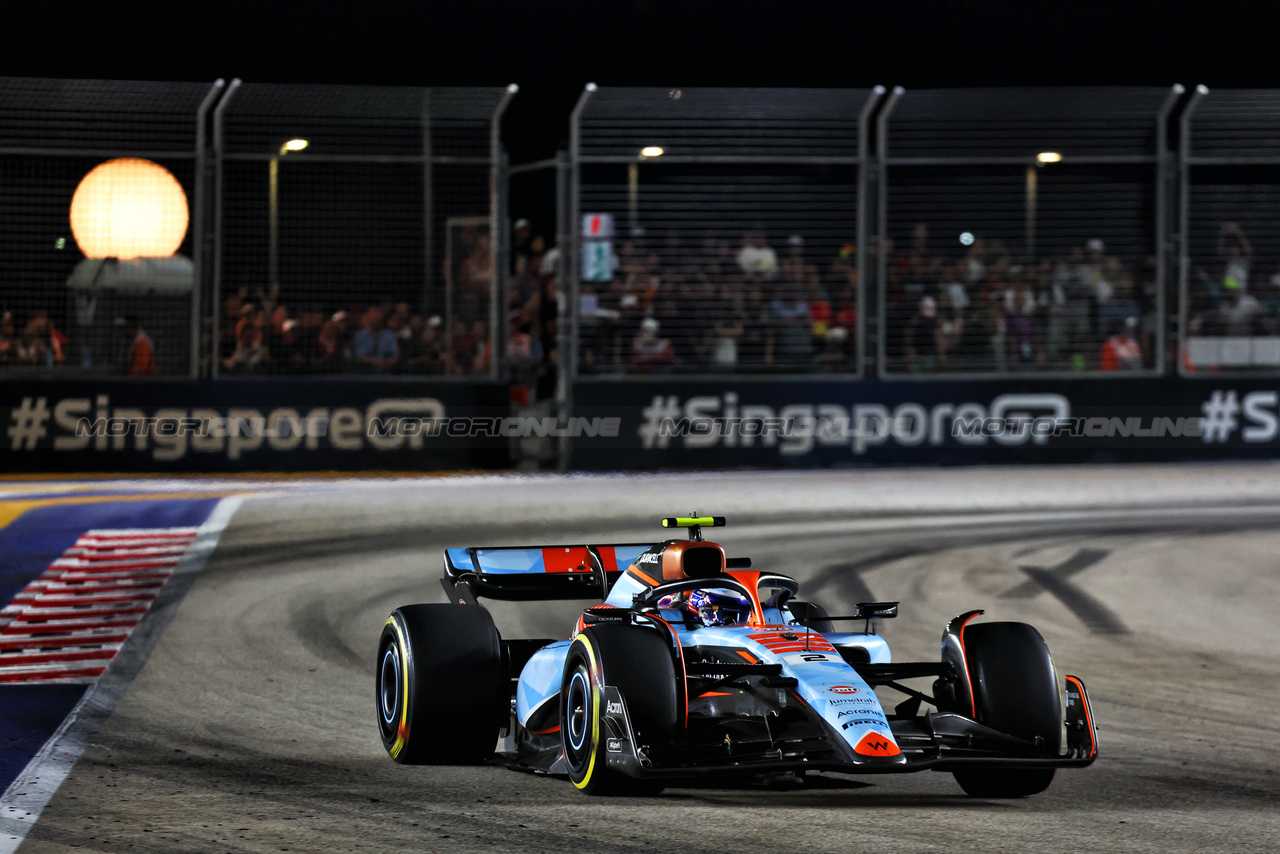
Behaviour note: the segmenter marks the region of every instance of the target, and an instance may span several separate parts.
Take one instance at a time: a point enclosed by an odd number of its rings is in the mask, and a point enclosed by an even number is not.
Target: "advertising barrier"
[[[403,381],[362,378],[305,382],[249,379],[206,382],[180,380],[6,382],[0,395],[0,416],[5,422],[1,471],[9,472],[188,472],[490,469],[510,467],[510,438],[502,433],[503,419],[509,412],[506,387],[498,384]]]
[[[625,469],[842,466],[1198,460],[1280,456],[1280,382],[1176,378],[923,382],[855,382],[790,380],[690,381],[666,379],[577,383],[574,391],[575,415],[584,418],[611,416],[620,419],[616,437],[579,438],[573,441],[572,468],[590,470]]]
[[[270,380],[9,382],[0,396],[3,472],[277,472],[509,468],[523,440],[568,440],[572,449],[570,468],[578,470],[693,469],[1193,460],[1280,457],[1280,382],[1202,378],[920,382],[807,381],[782,379],[590,381],[574,386],[575,409],[568,420],[512,412],[505,387],[497,384],[402,381],[371,378],[299,382]]]

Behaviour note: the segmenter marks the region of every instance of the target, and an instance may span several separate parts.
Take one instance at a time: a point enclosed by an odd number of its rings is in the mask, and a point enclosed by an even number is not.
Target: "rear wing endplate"
[[[640,554],[652,547],[655,543],[448,548],[444,552],[444,575],[442,585],[452,602],[474,604],[477,597],[516,601],[564,600],[597,598],[602,600],[617,579]]]

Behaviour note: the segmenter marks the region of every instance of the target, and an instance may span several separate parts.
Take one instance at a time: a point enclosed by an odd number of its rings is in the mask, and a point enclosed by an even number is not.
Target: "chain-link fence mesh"
[[[191,221],[195,201],[198,112],[211,93],[209,84],[0,78],[0,367],[2,373],[46,372],[52,375],[180,375],[190,372],[192,296],[196,282]]]
[[[1179,368],[1185,372],[1275,372],[1280,369],[1280,231],[1275,224],[1280,201],[1280,91],[1212,91],[1199,100],[1189,114],[1190,130],[1185,143],[1189,149],[1185,172],[1187,202],[1186,251],[1182,296],[1184,337]]]
[[[1163,268],[1158,247],[1163,127],[1177,94],[1168,89],[908,90],[888,118],[884,162],[887,167],[887,241],[882,270],[880,367],[883,376],[1014,372],[1142,371],[1160,366]]]
[[[858,274],[859,138],[861,114],[871,94],[864,90],[600,89],[582,113],[577,157],[579,233],[578,370],[581,375],[648,373],[718,374],[856,372],[860,301]]]
[[[1280,242],[1270,218],[1280,200],[1280,92],[1215,92],[1182,101],[1189,123],[1180,157],[1167,154],[1160,128],[1175,100],[1166,89],[910,91],[885,116],[885,150],[864,159],[871,92],[844,90],[600,90],[581,116],[571,206],[576,249],[558,268],[573,271],[580,374],[855,373],[864,343],[884,377],[1161,369],[1164,324],[1177,312],[1183,334],[1171,350],[1183,372],[1280,370]],[[222,99],[218,167],[199,180],[200,114],[223,90],[209,84],[0,78],[0,372],[75,375],[358,372],[488,376],[514,344],[528,345],[527,362],[554,342],[555,301],[529,247],[507,262],[500,159],[493,133],[504,90],[245,85]],[[1182,210],[1162,199],[1163,175],[1182,175]],[[1182,234],[1182,264],[1167,265],[1161,233]],[[140,217],[150,244],[129,243]],[[1161,285],[1176,278],[1182,285],[1175,304]],[[205,266],[194,262],[205,246],[218,250]],[[205,340],[192,342],[193,321],[203,321]],[[870,259],[882,233],[886,252]]]
[[[402,373],[476,377],[490,375],[497,308],[493,294],[503,282],[491,274],[498,250],[490,234],[495,213],[491,191],[493,170],[492,127],[504,90],[394,88],[245,84],[225,100],[220,123],[221,219],[215,357],[219,373]]]

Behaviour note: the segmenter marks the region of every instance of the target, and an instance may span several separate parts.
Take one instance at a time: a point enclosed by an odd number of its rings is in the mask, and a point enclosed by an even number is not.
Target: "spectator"
[[[11,312],[5,311],[0,319],[0,364],[8,363],[16,360],[19,342],[15,333],[15,329]]]
[[[491,366],[491,350],[492,346],[487,321],[477,320],[471,323],[472,337],[476,343],[475,350],[475,372],[480,375],[489,373]]]
[[[339,311],[323,324],[317,336],[315,359],[316,366],[322,369],[338,370],[347,360],[347,332],[348,312]]]
[[[537,369],[542,357],[541,342],[528,333],[529,326],[519,311],[511,311],[508,318],[507,362],[510,372],[510,400],[514,405],[528,405],[530,401],[530,392],[537,376]]]
[[[1237,222],[1224,222],[1219,229],[1217,250],[1224,263],[1224,269],[1221,281],[1224,287],[1230,290],[1247,287],[1253,253],[1252,245]],[[1227,283],[1235,281],[1235,287]]]
[[[740,285],[745,291],[743,306],[743,333],[740,339],[738,350],[738,363],[747,368],[764,368],[772,363],[772,323],[768,306],[758,283],[745,282]]]
[[[29,322],[17,342],[15,353],[17,362],[30,365],[44,364],[49,352],[47,342],[34,322]]]
[[[558,274],[561,252],[558,246],[554,246],[545,252],[541,259],[540,266],[544,277],[549,277],[553,279]]]
[[[925,296],[919,300],[917,313],[908,324],[905,339],[905,353],[908,369],[916,373],[931,372],[936,369],[938,360],[938,324],[936,302],[933,297]]]
[[[1137,317],[1128,317],[1116,327],[1118,331],[1108,338],[1103,346],[1099,364],[1100,369],[1106,371],[1125,371],[1140,370],[1144,367],[1141,347],[1133,336],[1138,324]]]
[[[856,273],[853,286],[846,285],[836,291],[833,319],[833,328],[843,328],[846,332],[844,340],[850,340],[855,333],[858,321],[858,314],[856,284]]]
[[[1116,329],[1129,318],[1136,318],[1142,315],[1142,307],[1136,296],[1136,285],[1132,276],[1122,268],[1116,259],[1110,258],[1103,270],[1112,292],[1106,300],[1100,302],[1098,310],[1099,329],[1104,330]]]
[[[766,362],[780,368],[797,368],[808,363],[813,354],[812,340],[812,314],[799,287],[792,287],[786,298],[780,296],[771,302],[769,308],[772,325],[771,346],[767,348]]]
[[[803,235],[793,234],[788,239],[788,246],[787,253],[779,263],[779,276],[784,280],[807,285],[818,276],[818,270],[816,266],[807,262],[805,258]]]
[[[541,292],[542,281],[541,258],[537,256],[531,256],[521,261],[517,266],[517,272],[511,283],[510,290],[510,308],[522,311],[533,307]]]
[[[416,321],[416,338],[412,339],[410,348],[406,354],[407,366],[411,371],[430,374],[441,374],[445,371],[446,354],[443,340],[441,334],[442,320],[437,314],[424,321],[416,315],[411,319],[411,328]]]
[[[382,310],[378,308],[371,308],[364,314],[362,327],[352,339],[352,357],[358,367],[366,371],[381,373],[391,372],[399,358],[399,343],[396,334],[385,327]]]
[[[288,308],[283,305],[276,305],[262,331],[263,344],[270,358],[270,367],[272,371],[291,371],[301,365],[298,359],[299,355],[295,350],[295,339],[294,332],[298,323],[288,317]]]
[[[248,287],[242,287],[234,294],[229,295],[224,302],[223,311],[219,332],[219,353],[222,358],[229,357],[236,346],[238,324],[241,314],[241,310],[248,296]]]
[[[1223,303],[1219,310],[1221,320],[1226,335],[1232,337],[1247,337],[1254,334],[1256,324],[1264,313],[1262,306],[1254,297],[1250,296],[1242,285],[1232,277],[1223,281],[1229,295],[1228,300]]]
[[[412,337],[409,328],[412,314],[409,304],[402,301],[393,306],[387,320],[387,327],[393,331],[402,343]]]
[[[1063,267],[1066,276],[1062,279],[1065,295],[1065,303],[1062,314],[1064,332],[1063,341],[1066,351],[1080,351],[1094,336],[1090,317],[1093,313],[1094,283],[1094,269],[1086,259],[1081,248],[1076,247],[1071,252]]]
[[[675,352],[670,340],[658,336],[659,322],[653,318],[645,318],[640,325],[640,330],[632,342],[631,353],[631,366],[637,370],[648,371],[669,368],[675,364]]]
[[[126,349],[125,372],[130,376],[152,376],[156,374],[156,368],[154,360],[154,347],[151,339],[139,325],[136,317],[130,316],[123,320],[123,331],[125,339],[129,342]]]
[[[807,303],[810,313],[812,343],[815,350],[821,349],[824,344],[827,334],[833,323],[833,310],[830,302],[816,277],[809,280],[807,291]]]
[[[251,324],[242,324],[237,333],[237,344],[235,349],[229,357],[223,361],[223,366],[228,372],[237,373],[253,373],[268,358],[269,354],[264,344],[259,330]]]
[[[512,249],[510,265],[512,274],[518,272],[522,264],[528,260],[531,255],[531,246],[533,239],[531,224],[527,218],[518,218],[512,226]]]
[[[1036,302],[1029,286],[1024,282],[1021,282],[1005,291],[1005,322],[1011,353],[1015,361],[1026,363],[1034,361],[1036,354],[1034,343],[1034,317],[1036,309]]]
[[[964,335],[964,322],[963,311],[953,304],[950,290],[942,290],[938,296],[938,321],[936,337],[937,343],[937,352],[939,365],[947,365],[952,358],[953,352]]]
[[[836,326],[831,328],[827,333],[823,341],[822,349],[817,357],[818,364],[829,370],[837,370],[846,365],[851,357],[847,346],[849,338],[848,330],[843,327]]]
[[[1007,365],[1007,326],[1005,314],[1005,301],[1002,294],[992,293],[989,297],[983,320],[983,332],[991,362],[990,366],[997,372],[1005,372]]]
[[[776,274],[778,266],[778,260],[775,251],[767,246],[765,233],[762,228],[745,233],[743,244],[736,257],[739,269],[750,275],[754,274],[762,276],[766,279],[772,279]]]
[[[262,312],[257,304],[250,302],[241,305],[240,315],[235,324],[235,341],[239,347],[246,333],[253,338],[255,344],[261,344],[263,340],[263,325]]]
[[[719,368],[732,371],[737,367],[739,359],[739,341],[745,333],[746,317],[741,305],[737,301],[731,290],[726,287],[720,293],[719,298],[709,309],[714,319],[710,355],[710,363]]]
[[[981,238],[976,238],[970,247],[963,262],[964,281],[971,286],[979,284],[987,277],[987,247],[985,241]]]
[[[67,341],[66,336],[53,327],[46,311],[41,310],[37,312],[24,331],[24,339],[28,342],[28,346],[35,354],[35,361],[43,361],[50,365],[64,363]]]

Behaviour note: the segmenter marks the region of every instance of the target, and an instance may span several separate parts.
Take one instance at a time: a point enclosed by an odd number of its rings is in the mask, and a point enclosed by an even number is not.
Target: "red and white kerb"
[[[90,683],[102,674],[139,622],[197,535],[197,527],[94,530],[86,532],[43,573],[23,589],[0,613],[0,684],[43,683]]]

